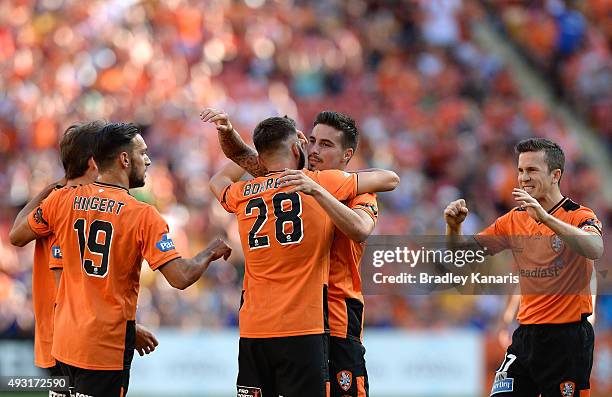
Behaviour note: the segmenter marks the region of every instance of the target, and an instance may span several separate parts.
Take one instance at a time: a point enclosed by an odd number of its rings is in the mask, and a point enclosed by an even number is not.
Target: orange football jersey
[[[593,261],[575,253],[549,228],[543,224],[532,219],[524,208],[516,208],[498,219],[491,225],[480,233],[479,236],[500,236],[491,240],[484,238],[477,239],[493,254],[507,248],[512,249],[513,257],[518,268],[521,291],[520,305],[517,318],[520,324],[556,324],[580,321],[582,315],[592,313],[593,309],[590,287],[590,281],[593,269]],[[592,210],[575,203],[566,197],[548,212],[562,221],[582,229],[602,234],[601,224]]]
[[[168,236],[168,226],[155,208],[132,197],[123,187],[100,183],[94,184],[63,188],[51,194],[29,217],[29,223],[33,231],[42,236],[52,233],[56,235],[63,254],[63,272],[57,296],[52,354],[57,360],[80,368],[96,370],[123,370],[128,323],[135,319],[140,273],[143,257],[153,270],[180,256]]]
[[[326,286],[329,274],[329,258],[334,226],[330,218],[313,197],[302,193],[286,193],[291,187],[278,187],[278,173],[270,173],[265,176],[232,184],[226,188],[219,199],[224,208],[237,216],[242,246],[245,257],[245,273],[243,285],[243,297],[239,315],[240,337],[266,338],[324,333],[328,327],[326,319],[327,311]],[[305,173],[340,200],[346,200],[354,197],[357,189],[357,175],[335,170],[312,172],[304,169]]]
[[[364,312],[364,301],[362,291],[362,283],[360,271],[360,264],[365,243],[360,243],[350,239],[336,228],[330,256],[330,268],[328,297],[330,330],[332,336],[343,338],[362,339]],[[346,203],[349,208],[363,210],[376,222],[378,214],[376,195],[368,193],[358,196]]]
[[[41,368],[47,368],[55,366],[56,362],[51,353],[53,337],[53,324],[54,308],[57,290],[55,284],[55,279],[54,272],[50,269],[61,267],[61,252],[57,241],[54,235],[36,240],[35,245],[32,273],[32,297],[35,322],[34,349],[35,365]]]

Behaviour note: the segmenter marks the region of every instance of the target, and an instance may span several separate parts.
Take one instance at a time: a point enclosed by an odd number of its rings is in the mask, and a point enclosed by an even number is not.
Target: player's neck
[[[92,183],[96,181],[96,179],[86,175],[77,178],[66,180],[66,186],[73,186],[84,185]]]
[[[263,164],[267,170],[271,172],[280,171],[287,169],[296,169],[297,165],[293,159],[273,158],[268,161],[264,161]]]
[[[70,179],[66,181],[66,186],[71,186],[86,185],[95,182],[98,176],[97,168],[93,168],[89,167],[84,174],[78,177]]]
[[[549,211],[563,199],[563,196],[558,188],[553,190],[544,196],[538,199],[538,201],[544,210]]]
[[[109,184],[122,187],[129,190],[129,180],[128,176],[121,172],[120,173],[113,170],[108,170],[110,171],[101,172],[98,178],[98,182]]]

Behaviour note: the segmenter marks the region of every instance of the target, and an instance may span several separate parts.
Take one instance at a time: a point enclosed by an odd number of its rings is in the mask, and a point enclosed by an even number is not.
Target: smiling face
[[[132,145],[132,151],[130,155],[129,188],[137,188],[145,185],[146,171],[151,162],[147,153],[147,146],[140,133],[133,138]]]
[[[344,169],[353,152],[352,148],[345,149],[343,146],[343,132],[324,124],[317,124],[313,129],[309,138],[308,149],[309,170],[316,170]]]
[[[536,152],[524,152],[519,154],[518,161],[518,184],[520,188],[525,190],[530,195],[536,199],[541,199],[548,195],[556,189],[558,189],[558,185],[561,175],[561,169],[549,170],[546,160],[544,151],[538,151]]]

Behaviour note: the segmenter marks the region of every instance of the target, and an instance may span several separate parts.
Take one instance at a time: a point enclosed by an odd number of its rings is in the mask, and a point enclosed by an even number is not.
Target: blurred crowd
[[[452,200],[464,196],[471,211],[464,232],[475,233],[514,205],[510,192],[516,183],[515,143],[524,137],[543,136],[559,142],[568,158],[562,184],[563,194],[594,209],[606,226],[612,223],[612,205],[599,193],[606,176],[594,171],[578,140],[542,103],[524,98],[500,59],[485,52],[471,39],[470,26],[485,14],[479,2],[456,0],[369,1],[240,0],[88,1],[70,0],[12,0],[0,2],[0,337],[30,336],[32,332],[31,291],[32,246],[16,250],[7,241],[8,230],[18,210],[46,184],[63,176],[56,146],[63,131],[74,121],[94,119],[129,120],[142,125],[153,163],[145,187],[133,192],[138,198],[154,204],[168,220],[177,249],[189,257],[217,235],[225,236],[235,250],[229,263],[215,263],[199,283],[183,292],[171,289],[163,279],[143,266],[138,312],[138,320],[148,325],[221,328],[236,325],[243,266],[235,219],[221,208],[209,192],[207,181],[224,161],[213,126],[202,124],[197,115],[207,105],[227,110],[234,124],[247,140],[257,121],[272,115],[290,115],[308,135],[315,115],[324,108],[345,112],[356,118],[362,138],[351,168],[381,167],[395,170],[403,181],[395,192],[380,195],[380,218],[374,234],[444,234],[442,210]],[[418,328],[459,326],[492,329],[506,298],[498,296],[430,298],[429,296],[367,296],[366,319],[367,326]],[[612,301],[600,301],[601,323],[612,325]]]
[[[536,66],[545,74],[559,96],[563,97],[590,120],[595,128],[604,136],[612,151],[612,69],[612,2],[608,0],[541,0],[525,2],[510,0],[486,0],[489,10],[501,24],[502,28]]]

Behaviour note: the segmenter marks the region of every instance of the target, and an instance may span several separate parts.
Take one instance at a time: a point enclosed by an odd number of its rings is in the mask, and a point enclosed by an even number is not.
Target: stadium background
[[[574,200],[595,209],[609,234],[612,221],[612,182],[609,175],[612,144],[612,2],[604,0],[478,1],[463,0],[379,1],[183,0],[147,1],[4,0],[0,4],[0,375],[32,372],[31,248],[16,249],[7,242],[8,229],[20,207],[46,184],[63,176],[56,145],[64,129],[74,121],[100,118],[133,121],[143,125],[152,160],[146,186],[133,194],[154,205],[166,216],[179,250],[189,257],[217,235],[225,235],[235,249],[230,263],[215,263],[200,282],[183,292],[171,289],[162,278],[145,269],[142,273],[138,321],[160,333],[159,349],[147,358],[136,357],[130,395],[154,395],[139,376],[154,382],[153,391],[175,395],[233,395],[237,314],[243,263],[234,218],[223,211],[210,194],[206,181],[224,161],[213,127],[202,125],[197,115],[206,105],[225,109],[246,139],[258,121],[273,114],[289,114],[307,134],[315,114],[325,108],[345,112],[357,119],[362,140],[350,168],[381,167],[395,170],[403,180],[396,192],[380,195],[381,216],[374,234],[443,234],[442,210],[448,201],[465,196],[471,209],[465,232],[475,232],[514,205],[510,192],[516,181],[513,145],[524,137],[544,136],[559,142],[568,157],[561,190]],[[489,381],[504,352],[496,340],[496,321],[506,298],[499,296],[367,296],[366,300],[366,345],[373,396],[488,396]],[[598,299],[596,328],[597,342],[593,380],[594,396],[612,396],[612,298],[606,294]],[[430,361],[420,359],[433,351]]]

